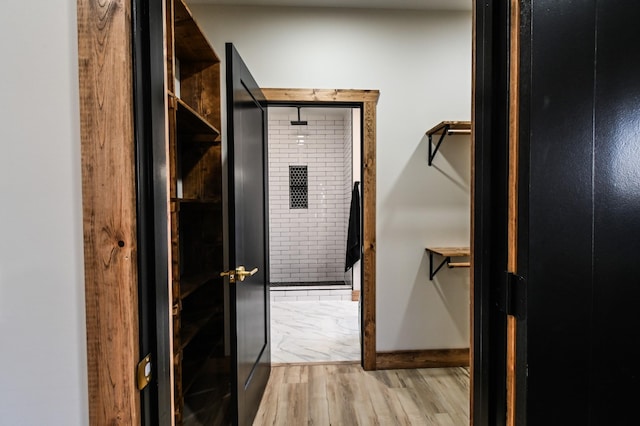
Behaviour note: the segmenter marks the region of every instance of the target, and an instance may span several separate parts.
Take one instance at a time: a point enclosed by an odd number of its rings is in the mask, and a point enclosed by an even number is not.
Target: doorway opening
[[[272,363],[361,361],[360,326],[358,318],[361,277],[361,238],[360,226],[362,222],[360,205],[361,155],[361,107],[289,104],[269,107],[268,140],[269,170],[269,258],[270,266]]]
[[[361,108],[361,195],[362,221],[361,225],[362,259],[360,309],[359,321],[360,325],[361,359],[361,366],[368,371],[377,369],[376,334],[376,149],[376,127],[377,105],[380,94],[378,90],[315,89],[293,89],[269,88],[262,90],[269,105],[302,105],[309,104],[331,106],[348,106]]]

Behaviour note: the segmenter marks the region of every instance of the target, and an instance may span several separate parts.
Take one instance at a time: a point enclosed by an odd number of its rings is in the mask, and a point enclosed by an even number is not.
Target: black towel
[[[360,196],[358,187],[360,182],[355,182],[352,194],[352,198],[350,208],[350,213],[348,225],[345,272],[349,270],[361,257],[360,226]]]

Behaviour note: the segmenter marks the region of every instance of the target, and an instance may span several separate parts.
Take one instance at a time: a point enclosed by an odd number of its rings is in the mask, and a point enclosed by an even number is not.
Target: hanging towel
[[[350,208],[350,213],[349,217],[347,238],[346,257],[345,272],[349,270],[361,257],[360,219],[360,201],[359,182],[355,182],[352,194],[352,198]]]

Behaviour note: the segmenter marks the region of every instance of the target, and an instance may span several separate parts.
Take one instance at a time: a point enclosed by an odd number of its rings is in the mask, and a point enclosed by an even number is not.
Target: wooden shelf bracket
[[[432,281],[435,276],[440,270],[444,265],[449,263],[451,259],[450,257],[445,257],[444,259],[434,271],[433,267],[434,263],[433,258],[433,252],[429,251],[429,279]]]
[[[435,276],[445,265],[449,268],[470,267],[470,262],[451,262],[451,257],[465,257],[470,255],[470,251],[469,247],[436,247],[424,249],[429,253],[429,278],[432,282]],[[444,258],[442,262],[434,269],[434,254],[438,254]]]
[[[429,144],[428,165],[431,166],[436,155],[442,143],[447,135],[465,135],[471,133],[471,121],[443,121],[425,133],[428,137]],[[434,148],[433,143],[433,136],[440,133],[440,137]]]

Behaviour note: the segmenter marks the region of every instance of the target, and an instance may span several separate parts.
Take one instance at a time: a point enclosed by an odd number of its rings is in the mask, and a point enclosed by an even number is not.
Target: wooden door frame
[[[365,370],[376,370],[376,364],[376,216],[376,122],[377,104],[379,97],[379,90],[304,89],[290,89],[268,88],[262,89],[268,103],[302,103],[345,104],[360,104],[363,112],[362,133],[363,146],[361,158],[363,169],[362,181],[363,249],[363,279],[361,291],[362,309],[363,350],[362,365]]]
[[[145,0],[117,1],[77,0],[77,8],[80,112],[86,324],[89,424],[173,424],[173,416],[171,378],[172,356],[156,349],[166,345],[171,334],[169,288],[168,283],[169,271],[167,247],[169,247],[166,132],[164,44],[164,2]],[[138,391],[136,371],[141,349],[156,355],[152,360],[153,379],[157,385]],[[149,327],[148,334],[141,339],[142,328]]]
[[[135,141],[134,128],[132,28],[132,1],[109,0],[101,2],[94,0],[78,0],[77,5],[80,117],[84,258],[89,420],[91,425],[112,424],[141,424],[141,405],[134,374],[139,356],[138,305],[138,281]]]

